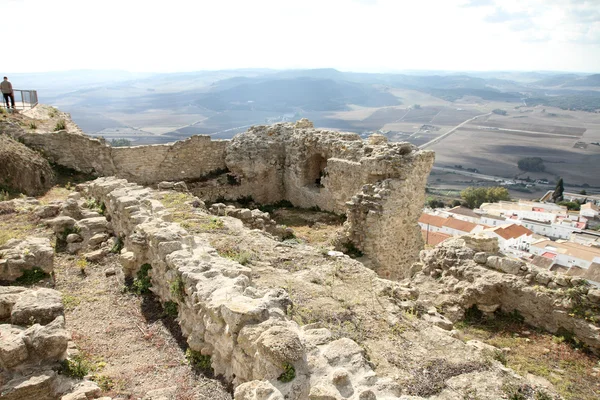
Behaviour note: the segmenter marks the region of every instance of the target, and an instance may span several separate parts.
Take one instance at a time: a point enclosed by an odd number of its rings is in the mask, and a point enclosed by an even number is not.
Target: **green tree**
[[[491,187],[487,188],[481,187],[469,187],[461,192],[461,196],[469,208],[477,208],[486,202],[496,202],[504,200],[510,200],[510,196],[508,190],[503,187]]]
[[[545,166],[542,158],[538,157],[529,157],[518,160],[518,168],[524,171],[541,172],[545,171]]]
[[[564,186],[563,179],[559,178],[558,182],[552,195],[553,202],[556,203],[562,201],[563,201],[564,197],[563,196],[564,190]]]
[[[462,191],[461,192],[461,196],[465,201],[468,207],[472,209],[480,207],[487,199],[487,189],[482,187],[477,188],[475,187],[469,187]]]

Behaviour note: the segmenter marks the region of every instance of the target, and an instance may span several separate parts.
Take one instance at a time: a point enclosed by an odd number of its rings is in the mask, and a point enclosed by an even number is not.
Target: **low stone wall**
[[[128,147],[119,147],[111,148],[111,153],[117,176],[142,184],[147,184],[167,180],[193,180],[208,174],[213,171],[225,169],[225,151],[228,141],[212,141],[209,135],[196,135],[181,141],[169,144]]]
[[[254,287],[251,280],[251,270],[231,260],[220,257],[208,243],[196,236],[191,235],[177,224],[168,222],[171,217],[152,190],[114,178],[101,178],[78,187],[84,194],[104,203],[114,231],[124,238],[125,247],[121,256],[125,272],[134,276],[143,264],[151,264],[152,290],[163,300],[178,303],[179,322],[191,349],[211,356],[211,363],[214,370],[236,385],[235,399],[274,399],[341,398],[339,393],[351,391],[351,399],[398,398],[388,379],[377,379],[365,357],[363,349],[349,338],[332,340],[332,333],[327,329],[308,326],[301,327],[286,317],[286,310],[291,301],[284,290],[265,290]],[[295,371],[295,378],[289,382],[278,378],[291,366]],[[199,215],[206,212],[197,208]]]
[[[463,318],[465,310],[473,306],[490,315],[498,309],[508,313],[517,310],[523,317],[525,322],[553,333],[569,332],[596,352],[600,354],[600,290],[580,278],[549,272],[522,261],[500,256],[496,239],[474,236],[466,236],[462,238],[446,240],[435,248],[421,252],[421,261],[416,269],[422,269],[413,279],[413,283],[419,285],[421,299],[429,299],[442,307],[446,316],[455,322]]]
[[[83,172],[99,176],[115,175],[142,184],[148,184],[166,180],[179,180],[196,179],[216,170],[225,169],[224,154],[228,141],[212,141],[209,136],[194,136],[184,140],[169,144],[125,147],[111,147],[101,140],[77,133],[69,133],[62,131],[39,134],[21,131],[18,135],[25,144],[41,152],[52,162]]]

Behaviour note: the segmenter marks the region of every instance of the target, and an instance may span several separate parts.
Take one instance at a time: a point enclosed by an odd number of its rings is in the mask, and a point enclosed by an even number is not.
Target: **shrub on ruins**
[[[199,352],[188,348],[185,353],[185,357],[188,363],[194,368],[202,372],[207,375],[212,376],[214,372],[211,365],[211,357],[208,355],[203,355]]]
[[[185,289],[184,283],[182,278],[179,274],[176,279],[170,283],[170,292],[173,297],[179,300],[183,301],[185,293],[184,289]]]
[[[152,285],[150,277],[149,272],[152,267],[150,264],[143,264],[137,274],[135,279],[133,280],[132,289],[136,294],[142,295],[150,293],[150,288]]]
[[[568,210],[575,211],[579,211],[581,206],[581,205],[579,202],[575,201],[561,201],[556,204],[561,205],[567,207]]]
[[[479,208],[484,203],[491,203],[506,200],[510,200],[510,195],[507,189],[503,187],[468,187],[460,193],[468,208]]]
[[[284,372],[277,378],[277,380],[284,383],[291,382],[295,377],[295,369],[294,367],[291,363],[287,362],[283,364],[283,368]]]
[[[518,161],[518,168],[523,171],[540,172],[545,171],[545,166],[542,158],[538,157],[526,157],[528,158],[523,158]]]
[[[163,304],[163,309],[166,315],[170,317],[175,318],[178,316],[178,304],[172,301],[168,301]]]
[[[77,354],[70,358],[62,361],[59,373],[73,378],[83,379],[90,371],[90,362],[86,359],[84,355],[80,353],[81,354]]]
[[[55,126],[54,131],[58,131],[65,130],[66,128],[66,122],[62,119],[58,121]]]

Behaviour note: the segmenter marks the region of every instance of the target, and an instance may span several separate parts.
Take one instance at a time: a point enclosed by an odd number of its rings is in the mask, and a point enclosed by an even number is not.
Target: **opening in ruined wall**
[[[323,187],[322,178],[326,176],[327,159],[320,154],[315,154],[307,160],[304,170],[304,185],[308,187],[314,187],[319,188]]]

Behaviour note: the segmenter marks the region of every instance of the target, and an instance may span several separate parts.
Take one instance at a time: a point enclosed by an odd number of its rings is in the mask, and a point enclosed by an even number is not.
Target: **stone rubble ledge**
[[[54,400],[58,399],[69,400],[91,399],[100,396],[102,390],[92,381],[77,381],[57,373],[59,362],[67,358],[70,335],[65,326],[64,309],[60,292],[44,288],[36,289],[14,286],[0,286],[0,339],[0,380],[3,384],[0,388],[0,398],[8,400],[21,400],[25,399]]]
[[[151,289],[163,302],[170,301],[177,303],[179,311],[178,321],[191,349],[210,356],[215,374],[222,375],[236,386],[235,399],[354,399],[399,399],[400,387],[390,379],[378,377],[365,358],[364,350],[352,340],[345,338],[334,340],[328,329],[308,326],[301,327],[286,317],[286,310],[291,301],[284,290],[263,290],[252,286],[251,270],[231,260],[220,257],[214,249],[201,239],[190,235],[176,223],[168,222],[169,214],[162,204],[153,197],[153,190],[110,177],[77,186],[83,194],[104,203],[114,232],[124,238],[125,247],[121,254],[125,272],[133,276],[143,264],[150,264]],[[278,380],[286,368],[292,367],[295,371],[295,378],[290,383]]]
[[[445,315],[455,322],[463,318],[465,310],[475,305],[484,313],[491,316],[496,310],[500,309],[505,312],[516,310],[523,316],[526,323],[556,333],[563,329],[572,333],[595,352],[600,354],[600,326],[579,317],[574,310],[576,306],[592,313],[600,322],[600,290],[590,285],[583,279],[543,270],[526,262],[498,255],[498,245],[495,239],[473,235],[446,240],[433,249],[422,251],[420,255],[421,260],[413,269],[417,272],[413,280],[417,285],[431,278],[437,279],[442,289],[429,294],[430,297],[444,298]],[[422,291],[423,298],[429,295]]]
[[[11,239],[0,247],[0,281],[12,282],[23,276],[24,272],[37,268],[41,269],[44,273],[52,274],[53,270],[54,255],[54,251],[48,238],[29,237],[21,240],[17,239]]]
[[[251,210],[246,208],[239,208],[221,203],[213,203],[208,210],[211,214],[221,216],[229,216],[240,219],[244,224],[246,226],[252,229],[257,229],[265,231],[281,239],[293,237],[294,233],[293,229],[278,224],[270,218],[270,214],[267,212],[263,212],[258,209]]]

